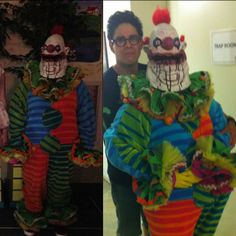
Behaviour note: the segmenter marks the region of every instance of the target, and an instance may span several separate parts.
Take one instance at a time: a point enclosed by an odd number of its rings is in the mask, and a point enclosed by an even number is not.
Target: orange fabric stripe
[[[200,123],[198,128],[194,131],[192,135],[194,139],[196,139],[200,137],[200,136],[211,135],[213,130],[213,126],[212,123],[209,113],[205,114],[205,115],[200,117]]]
[[[158,226],[157,227],[165,228],[167,229],[174,228],[174,229],[178,227],[185,227],[185,226],[193,223],[193,221],[196,221],[195,217],[199,215],[199,211],[201,210],[196,210],[191,214],[187,214],[189,215],[184,218],[180,217],[182,216],[176,215],[175,216],[177,217],[170,219],[160,220],[159,217],[155,218],[149,218],[150,220],[150,224],[154,224]],[[157,213],[160,214],[162,213]]]
[[[174,220],[178,222],[178,221],[181,222],[185,220],[189,220],[189,217],[194,217],[196,213],[197,215],[200,210],[201,212],[201,208],[197,209],[196,210],[191,212],[191,213],[186,212],[185,214],[178,214],[174,215],[176,214],[169,215],[171,214],[163,216],[163,214],[159,212],[154,212],[156,213],[151,215],[147,213],[147,216],[151,219],[149,220],[154,220],[158,223],[163,223],[163,224],[167,223],[167,224],[172,220]],[[156,220],[155,215],[158,214],[159,214],[159,216]],[[189,210],[190,212],[190,209]]]
[[[168,205],[160,207],[159,210],[152,211],[144,209],[144,213],[148,222],[150,228],[151,236],[169,236],[167,235],[174,236],[192,236],[195,225],[201,213],[201,208],[196,207],[192,199],[187,200],[177,201],[168,203]]]
[[[156,232],[155,230],[153,231],[150,230],[151,236],[191,236],[193,235],[193,231],[195,231],[191,228],[187,228],[187,229],[183,231],[184,230],[173,232]]]

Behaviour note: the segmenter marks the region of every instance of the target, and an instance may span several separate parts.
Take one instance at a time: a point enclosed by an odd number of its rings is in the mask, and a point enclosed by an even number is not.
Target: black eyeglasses
[[[131,45],[136,45],[141,41],[141,37],[138,35],[132,35],[128,38],[123,37],[125,36],[120,36],[115,39],[111,40],[111,43],[115,43],[118,47],[122,47],[126,45],[126,44],[128,40]]]

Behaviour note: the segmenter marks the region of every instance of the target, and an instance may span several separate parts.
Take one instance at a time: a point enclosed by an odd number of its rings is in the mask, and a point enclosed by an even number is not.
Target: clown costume
[[[53,34],[46,41],[41,50],[41,59],[40,63],[33,61],[27,65],[22,82],[17,88],[11,99],[9,111],[10,123],[9,131],[10,135],[9,145],[3,148],[0,155],[6,161],[12,164],[19,163],[23,163],[23,200],[17,205],[17,209],[14,213],[15,218],[24,231],[26,235],[33,235],[43,228],[50,224],[60,227],[68,226],[76,221],[76,207],[71,204],[71,189],[69,184],[73,169],[73,162],[81,166],[98,166],[101,162],[101,155],[98,153],[91,154],[89,150],[93,147],[95,139],[95,118],[94,107],[88,89],[82,79],[84,77],[80,69],[76,69],[67,65],[67,56],[69,48],[65,47],[64,40],[60,34]],[[57,235],[66,235],[66,233],[60,233],[56,231]]]

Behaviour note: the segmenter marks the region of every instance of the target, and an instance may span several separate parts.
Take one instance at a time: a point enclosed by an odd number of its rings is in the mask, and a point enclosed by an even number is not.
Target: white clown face
[[[47,39],[44,45],[41,49],[41,54],[40,71],[40,75],[46,78],[55,79],[59,78],[64,76],[66,71],[67,65],[67,59],[66,57],[69,51],[69,47],[65,47],[64,40],[61,35],[55,34],[54,34]]]
[[[144,49],[148,55],[149,59],[147,70],[147,77],[150,81],[151,85],[155,88],[157,88],[163,91],[169,91],[173,92],[185,90],[190,84],[189,75],[189,68],[186,59],[186,55],[184,51],[186,46],[185,42],[181,42],[177,33],[175,29],[170,24],[162,23],[155,26],[150,38],[149,45]]]

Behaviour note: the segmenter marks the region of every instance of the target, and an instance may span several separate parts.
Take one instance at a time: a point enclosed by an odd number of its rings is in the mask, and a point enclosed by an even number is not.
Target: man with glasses
[[[109,44],[110,48],[116,57],[116,64],[106,71],[103,76],[103,106],[110,112],[103,115],[105,125],[104,130],[110,126],[113,121],[118,109],[122,103],[120,97],[120,89],[117,80],[117,75],[125,75],[136,74],[142,71],[146,72],[146,65],[138,63],[138,61],[142,47],[142,35],[143,37],[142,25],[139,19],[130,11],[126,11],[122,12],[118,11],[109,18],[107,27]],[[140,215],[142,215],[142,210],[140,205],[136,201],[136,197],[132,190],[132,180],[131,176],[123,172],[111,165],[108,160],[108,174],[110,179],[111,185],[112,198],[116,208],[116,212],[118,220],[118,224],[117,235],[122,236],[136,236],[141,235],[140,219]],[[145,219],[143,218],[144,225],[146,226]]]

